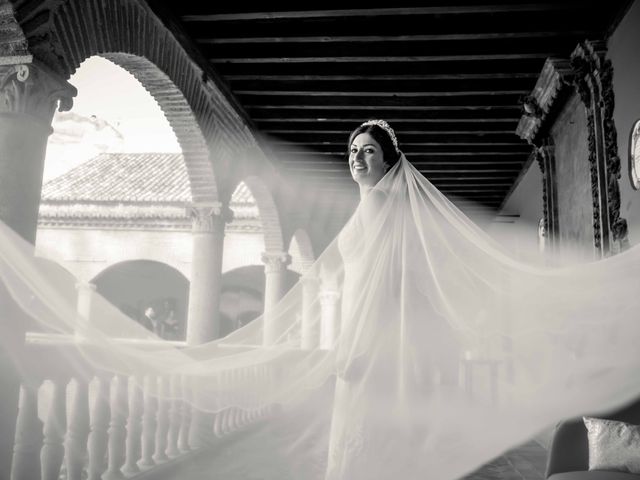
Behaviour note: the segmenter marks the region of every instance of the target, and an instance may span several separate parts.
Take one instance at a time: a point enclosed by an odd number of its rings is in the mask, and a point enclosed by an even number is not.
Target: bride
[[[97,298],[89,320],[76,313],[73,298],[65,298],[62,280],[38,269],[29,247],[7,228],[0,229],[0,278],[12,300],[42,328],[72,336],[83,359],[99,369],[140,379],[145,374],[182,376],[190,387],[181,398],[198,410],[215,414],[231,407],[253,413],[274,405],[280,406],[267,447],[278,451],[278,472],[286,471],[295,479],[349,480],[458,478],[565,417],[616,407],[640,395],[638,343],[640,339],[638,280],[640,276],[640,247],[636,247],[605,260],[575,264],[556,258],[525,262],[508,253],[508,238],[494,239],[464,215],[409,163],[401,152],[393,129],[382,119],[361,124],[348,138],[349,169],[360,190],[360,203],[348,223],[299,282],[269,314],[220,339],[204,345],[179,349],[157,342],[150,348],[152,334],[104,301]],[[341,303],[338,333],[330,328],[320,306],[324,289],[340,293]],[[229,471],[254,467],[253,478],[283,478],[280,473],[270,473],[251,457],[229,459]],[[260,348],[266,322],[278,340]],[[302,288],[306,280],[320,282],[318,293],[311,297]],[[326,333],[324,342],[309,343],[304,337],[318,331]],[[16,325],[3,321],[0,335],[9,336]]]

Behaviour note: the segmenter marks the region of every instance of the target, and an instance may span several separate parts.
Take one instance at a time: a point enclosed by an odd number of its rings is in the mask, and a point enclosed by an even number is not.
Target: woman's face
[[[349,164],[350,169],[353,179],[359,184],[373,186],[385,175],[388,166],[385,164],[382,149],[376,140],[369,133],[363,133],[358,135],[354,138],[350,147]]]

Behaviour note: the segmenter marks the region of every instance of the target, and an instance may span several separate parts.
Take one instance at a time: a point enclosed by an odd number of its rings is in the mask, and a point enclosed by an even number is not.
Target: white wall
[[[622,167],[622,173],[620,181],[621,199],[621,217],[626,219],[629,225],[629,239],[632,244],[640,243],[640,191],[633,189],[630,182],[628,147],[629,137],[634,121],[640,118],[640,0],[636,0],[618,26],[609,40],[608,47],[608,57],[611,61],[614,69],[613,80],[615,99],[614,119],[618,136],[618,152]]]
[[[507,215],[518,215],[514,217],[512,223],[494,223],[489,229],[489,233],[502,237],[507,234],[514,242],[511,246],[515,253],[537,251],[538,239],[538,224],[543,215],[542,182],[542,174],[537,162],[532,162],[516,188],[509,197],[499,214],[502,221],[512,219]]]
[[[114,264],[130,260],[154,260],[168,265],[179,271],[189,280],[191,273],[192,240],[190,231],[136,230],[116,230],[40,227],[37,234],[36,249],[38,255],[55,261],[71,272],[82,282],[88,282],[105,269]],[[225,235],[223,265],[223,273],[245,265],[262,265],[261,254],[265,250],[263,233],[249,232],[230,232]]]
[[[38,255],[57,261],[84,282],[88,282],[107,267],[123,261],[134,260],[154,260],[171,266],[182,273],[185,277],[190,278],[191,251],[192,247],[190,232],[175,232],[140,230],[114,230],[67,228],[54,228],[40,227],[37,234],[36,247]]]

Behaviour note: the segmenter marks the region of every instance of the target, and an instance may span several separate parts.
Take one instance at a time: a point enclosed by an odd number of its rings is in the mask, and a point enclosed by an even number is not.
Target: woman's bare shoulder
[[[384,190],[378,189],[373,189],[367,196],[362,205],[362,212],[363,220],[367,223],[373,221],[382,210],[388,198],[388,194]]]

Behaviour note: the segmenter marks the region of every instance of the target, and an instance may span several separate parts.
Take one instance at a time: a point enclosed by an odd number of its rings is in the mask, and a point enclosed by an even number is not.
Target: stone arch
[[[222,172],[236,152],[255,144],[255,140],[233,99],[205,63],[206,71],[192,59],[175,35],[170,24],[165,24],[146,3],[129,0],[69,0],[64,2],[27,2],[17,7],[17,15],[34,57],[67,79],[84,59],[97,54],[107,58],[132,73],[158,102],[175,132],[182,147],[190,177],[195,203],[219,202],[220,179],[214,175],[214,164]]]
[[[174,132],[180,145],[188,174],[193,199],[194,203],[207,203],[219,201],[217,182],[212,163],[209,159],[209,149],[195,116],[187,100],[180,90],[167,75],[146,58],[134,55],[122,53],[109,53],[99,55],[123,68],[134,76],[157,102]]]
[[[306,230],[302,228],[298,228],[290,238],[288,251],[292,258],[292,263],[297,263],[302,273],[306,272],[309,267],[315,262],[315,256],[312,243],[309,235]],[[297,255],[292,255],[292,248],[295,240],[297,247]]]
[[[120,264],[139,261],[152,262],[165,265],[173,270],[177,271],[189,282],[191,269],[189,264],[185,262],[180,262],[178,257],[170,257],[160,251],[154,252],[148,250],[143,254],[139,251],[132,251],[131,254],[124,254],[118,257],[112,256],[107,263],[101,264],[96,264],[94,268],[87,270],[84,275],[86,277],[83,281],[91,282],[106,271]]]
[[[129,260],[116,263],[104,269],[90,281],[96,285],[96,291],[128,316],[149,328],[153,327],[150,322],[146,321],[145,312],[151,306],[159,317],[163,318],[171,313],[172,322],[176,323],[175,328],[166,331],[160,336],[172,340],[183,340],[186,332],[189,291],[190,284],[188,280],[180,271],[165,263],[151,260]]]
[[[282,225],[278,208],[271,192],[265,183],[259,178],[255,176],[247,176],[237,183],[244,182],[250,190],[256,201],[259,210],[260,218],[263,228],[265,248],[267,252],[286,252]]]
[[[77,296],[76,285],[78,281],[77,277],[65,266],[58,260],[37,255],[34,258],[39,270],[44,273],[49,280],[51,285],[57,289],[62,295],[64,299],[75,303],[75,300]]]

